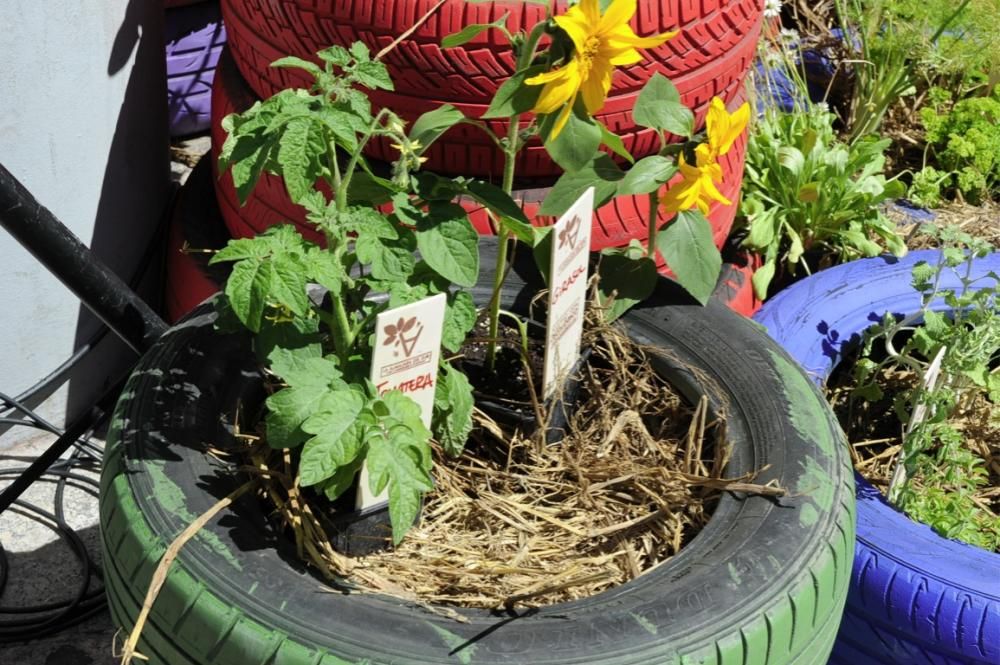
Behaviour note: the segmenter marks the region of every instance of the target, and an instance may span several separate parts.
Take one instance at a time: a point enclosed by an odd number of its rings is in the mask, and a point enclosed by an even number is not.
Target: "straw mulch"
[[[614,329],[605,328],[591,336],[592,362],[583,372],[584,399],[571,422],[570,432],[561,443],[550,446],[516,432],[512,435],[479,414],[477,427],[464,455],[455,461],[436,451],[435,490],[427,495],[421,519],[396,550],[353,560],[334,551],[326,539],[308,498],[291,482],[295,469],[288,454],[269,452],[260,442],[252,443],[252,466],[269,479],[267,496],[294,535],[300,554],[333,581],[346,581],[356,589],[389,593],[462,621],[448,606],[503,608],[541,605],[586,597],[631,580],[672,558],[707,522],[722,490],[782,495],[783,489],[752,484],[749,477],[723,480],[726,453],[724,421],[711,417],[705,399],[692,407],[650,368],[649,357],[655,350],[639,348]]]
[[[1000,204],[987,201],[981,207],[955,202],[934,210],[935,218],[934,223],[940,226],[951,226],[956,227],[969,234],[987,241],[996,248],[1000,248]],[[900,231],[907,239],[907,247],[912,250],[933,248],[938,246],[938,242],[935,238],[919,233],[919,226],[902,211],[891,208],[887,211],[888,216],[895,221]]]

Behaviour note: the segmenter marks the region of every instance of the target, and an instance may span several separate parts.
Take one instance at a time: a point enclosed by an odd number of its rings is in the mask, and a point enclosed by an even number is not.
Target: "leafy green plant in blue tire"
[[[706,528],[675,558],[631,582],[581,601],[504,613],[457,608],[444,612],[388,596],[352,591],[349,579],[326,593],[319,579],[305,571],[261,504],[247,494],[222,511],[180,551],[144,627],[137,647],[155,665],[356,664],[619,664],[824,664],[831,648],[845,598],[853,550],[854,496],[846,448],[831,412],[801,370],[757,328],[716,301],[696,308],[678,285],[661,278],[651,299],[627,312],[620,321],[634,340],[664,349],[654,365],[691,402],[707,394],[714,414],[725,414],[732,453],[727,476],[761,471],[754,481],[788,488],[788,496],[773,498],[731,492],[724,496]],[[132,629],[153,572],[166,547],[192,520],[245,482],[234,459],[206,452],[235,447],[232,425],[238,414],[247,428],[266,395],[246,334],[220,335],[212,329],[217,315],[207,304],[172,329],[138,365],[115,412],[102,478],[101,523],[105,571],[114,618],[125,630]],[[502,307],[518,312],[535,295],[540,281],[530,257],[522,252],[502,292]],[[492,274],[484,269],[471,293],[477,304],[487,302],[492,290]],[[491,265],[497,247],[489,242],[482,247],[483,265]]]
[[[856,550],[846,609],[830,663],[834,665],[863,665],[943,663],[950,665],[991,665],[1000,659],[1000,583],[1000,554],[943,537],[928,526],[914,521],[889,503],[880,490],[856,473],[858,522]],[[939,250],[916,251],[899,260],[883,257],[855,261],[825,270],[782,291],[753,317],[799,362],[815,383],[822,384],[861,336],[887,313],[906,317],[922,310],[924,294],[912,285],[912,270],[919,262],[939,263]],[[959,268],[942,270],[938,286],[943,289],[961,289],[964,280],[971,280],[973,289],[992,288],[1000,271],[1000,254],[994,253]],[[952,305],[942,297],[929,303],[929,310],[946,314]]]

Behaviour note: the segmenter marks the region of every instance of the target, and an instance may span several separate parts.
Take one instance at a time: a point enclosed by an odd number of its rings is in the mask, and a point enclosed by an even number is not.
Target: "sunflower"
[[[682,153],[678,164],[682,180],[669,188],[662,201],[664,212],[675,213],[696,207],[707,216],[712,200],[731,206],[731,201],[721,194],[715,185],[722,182],[722,170],[717,161],[719,157],[728,153],[736,139],[741,135],[749,121],[749,105],[745,102],[733,114],[728,113],[722,100],[716,96],[711,102],[706,118],[707,143],[700,144],[696,149],[696,165],[688,165]]]
[[[662,201],[663,210],[668,213],[674,213],[696,207],[707,216],[711,201],[717,201],[729,206],[732,202],[720,193],[715,184],[722,181],[722,169],[712,156],[710,147],[706,144],[700,144],[696,150],[696,165],[689,165],[681,153],[678,166],[683,179],[669,188]]]
[[[643,58],[637,49],[657,47],[678,33],[670,32],[650,37],[638,37],[628,25],[636,10],[636,0],[614,0],[602,15],[600,11],[599,0],[582,0],[553,20],[570,38],[574,45],[574,52],[570,61],[560,68],[526,79],[526,85],[544,85],[533,109],[536,114],[550,114],[562,108],[551,131],[550,138],[554,139],[561,131],[568,120],[578,95],[582,94],[584,106],[591,116],[602,108],[610,88],[614,67],[635,64]]]

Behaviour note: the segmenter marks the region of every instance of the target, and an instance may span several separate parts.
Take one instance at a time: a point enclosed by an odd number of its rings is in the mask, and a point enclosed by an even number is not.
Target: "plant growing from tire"
[[[657,47],[678,34],[674,32],[638,37],[628,25],[636,10],[635,0],[616,0],[610,3],[584,0],[522,34],[510,34],[503,21],[469,26],[443,40],[444,48],[460,46],[487,30],[499,30],[512,45],[516,56],[516,72],[500,86],[482,119],[508,118],[509,126],[507,137],[491,136],[504,157],[503,190],[509,194],[514,186],[516,155],[535,136],[542,141],[549,155],[564,171],[538,212],[543,215],[561,215],[592,185],[595,189],[594,207],[599,208],[618,196],[645,194],[650,198],[647,243],[633,241],[627,248],[603,250],[599,300],[609,322],[652,293],[657,279],[655,256],[658,250],[674,271],[679,284],[704,305],[716,284],[722,263],[706,217],[711,201],[732,204],[716,188],[723,181],[718,159],[728,152],[749,121],[749,106],[745,103],[731,116],[720,98],[713,98],[707,117],[707,139],[695,136],[693,112],[681,103],[677,89],[666,77],[655,73],[642,89],[631,112],[636,125],[654,130],[661,146],[657,153],[636,161],[619,138],[593,116],[603,108],[615,67],[641,61],[640,49]],[[495,292],[499,291],[506,268],[508,238],[525,242],[543,257],[550,241],[546,229],[533,229],[520,217],[497,216],[494,222],[502,247],[497,259]],[[490,315],[490,336],[496,337],[499,316],[495,296]],[[549,47],[538,53],[540,38],[546,35],[551,39]],[[661,195],[662,190],[680,170],[681,178]],[[608,153],[631,165],[624,171]],[[687,139],[685,143],[667,143],[670,136]],[[521,120],[528,111],[533,114],[525,124]]]
[[[456,196],[471,197],[488,209],[501,235],[490,311],[490,364],[494,356],[499,316],[499,293],[507,267],[507,238],[519,238],[537,250],[545,246],[547,229],[535,230],[511,195],[516,154],[530,136],[540,135],[553,158],[567,170],[545,205],[565,208],[578,197],[599,162],[614,167],[599,204],[616,194],[649,193],[652,202],[648,245],[607,252],[602,304],[610,321],[652,292],[657,279],[653,257],[658,248],[672,262],[681,284],[704,303],[722,266],[704,214],[711,200],[729,203],[715,188],[722,176],[717,162],[743,130],[749,114],[746,105],[731,117],[718,99],[709,112],[707,141],[667,146],[666,132],[691,138],[694,115],[680,103],[676,89],[662,76],[654,76],[643,90],[634,112],[638,123],[657,129],[663,153],[639,161],[626,174],[597,149],[604,144],[632,162],[618,139],[591,117],[603,104],[615,65],[638,62],[641,48],[658,45],[673,34],[639,38],[628,25],[636,3],[616,0],[602,13],[596,0],[585,1],[517,36],[501,24],[472,25],[445,40],[455,46],[488,29],[499,29],[509,37],[520,65],[517,73],[501,86],[484,117],[510,117],[509,136],[494,138],[507,159],[501,187],[474,178],[446,178],[419,170],[427,147],[458,122],[487,127],[447,104],[423,115],[408,129],[390,108],[373,112],[366,91],[393,89],[385,67],[362,43],[317,52],[321,65],[295,57],[280,58],[272,66],[302,69],[315,79],[311,89],[287,89],[222,122],[228,136],[219,156],[220,173],[230,168],[237,193],[244,202],[263,172],[280,175],[292,201],[306,208],[308,220],[324,234],[326,248],[303,239],[291,225],[278,225],[251,239],[233,240],[211,260],[234,263],[221,305],[256,336],[256,353],[281,386],[267,401],[267,441],[277,449],[301,448],[298,479],[334,500],[353,485],[356,474],[367,462],[372,494],[388,491],[394,542],[398,543],[416,517],[423,493],[432,489],[430,440],[434,436],[451,456],[460,455],[471,427],[472,391],[465,375],[443,362],[434,405],[433,432],[423,426],[416,403],[396,390],[381,395],[367,378],[374,321],[379,313],[439,293],[448,294],[442,347],[456,353],[476,320],[476,309],[467,291],[479,274],[478,238]],[[389,138],[400,153],[389,178],[375,174],[361,152],[375,137]],[[676,173],[675,159],[684,177],[664,195],[664,210],[680,215],[674,223],[659,231],[659,191]],[[543,53],[535,52],[545,33],[553,42]],[[529,109],[538,114],[524,127],[518,119]],[[309,284],[319,285],[323,293],[309,297]],[[390,203],[392,212],[382,213],[376,206]]]
[[[220,171],[231,167],[236,190],[244,200],[264,170],[281,175],[292,199],[306,208],[309,219],[325,235],[325,249],[306,240],[290,225],[275,226],[254,238],[232,240],[210,260],[234,263],[221,303],[254,334],[256,352],[281,387],[267,399],[266,436],[272,448],[301,449],[299,481],[335,499],[353,485],[356,473],[366,462],[370,472],[370,490],[375,496],[387,490],[394,542],[398,542],[417,516],[422,494],[432,488],[430,432],[423,424],[419,406],[397,389],[381,395],[367,378],[374,325],[378,313],[439,293],[448,293],[442,345],[456,351],[475,320],[475,308],[468,293],[459,287],[474,285],[479,269],[477,238],[462,208],[437,197],[425,198],[421,207],[408,192],[412,172],[421,162],[420,151],[435,138],[418,122],[407,136],[397,115],[388,109],[373,113],[364,90],[392,89],[387,71],[359,42],[348,49],[334,46],[318,54],[324,67],[295,58],[279,59],[273,66],[302,68],[316,78],[311,90],[286,90],[240,114],[228,116],[223,126],[230,134],[220,154]],[[452,456],[460,454],[471,425],[472,391],[463,373],[445,364],[437,385],[433,435]],[[360,151],[375,136],[387,136],[399,143],[401,152],[390,181],[373,175]],[[490,197],[499,191],[485,182],[458,182],[454,187]],[[395,207],[391,214],[380,213],[374,206],[391,197]],[[309,297],[309,284],[322,286],[322,297]],[[316,183],[323,183],[334,194],[329,201]]]
[[[993,249],[988,243],[950,227],[939,228],[928,225],[925,229],[944,242],[940,263],[917,262],[912,269],[912,287],[921,294],[922,307],[899,320],[890,313],[866,332],[855,368],[852,408],[857,401],[876,402],[886,396],[878,380],[887,368],[901,369],[926,378],[895,395],[893,402],[904,432],[887,493],[888,500],[916,520],[929,525],[943,537],[956,539],[992,551],[1000,551],[1000,514],[979,495],[991,485],[991,470],[981,452],[969,449],[968,436],[959,423],[962,415],[985,408],[995,412],[1000,401],[1000,371],[996,368],[1000,355],[1000,276],[993,272],[977,277],[970,276],[974,260],[988,256]],[[943,271],[954,271],[960,282],[959,288],[940,287]],[[949,311],[934,311],[932,305],[943,300]],[[875,361],[873,351],[884,349],[884,357]],[[902,333],[910,333],[901,346]]]
[[[880,203],[903,196],[905,187],[898,177],[887,179],[882,173],[885,162],[884,152],[892,142],[869,137],[852,144],[839,142],[832,129],[835,115],[818,107],[779,114],[770,111],[762,117],[751,134],[748,147],[741,214],[747,218],[748,232],[743,245],[764,256],[764,263],[752,276],[753,285],[758,297],[765,298],[770,284],[781,267],[793,276],[800,267],[808,273],[807,252],[820,252],[841,262],[861,257],[877,256],[887,248],[896,256],[905,256],[906,246],[894,225],[879,208]]]

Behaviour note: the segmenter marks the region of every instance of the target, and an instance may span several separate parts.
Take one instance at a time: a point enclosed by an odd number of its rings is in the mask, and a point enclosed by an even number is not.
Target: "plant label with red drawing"
[[[550,233],[552,240],[550,280],[543,387],[543,392],[546,399],[555,393],[579,358],[583,329],[583,320],[586,297],[593,211],[594,190],[592,186],[572,205],[554,225]]]
[[[446,294],[437,294],[413,303],[383,312],[376,317],[376,332],[370,378],[380,395],[395,389],[412,398],[421,408],[424,424],[430,428],[433,407],[446,302]]]
[[[423,422],[430,429],[435,394],[446,302],[446,294],[438,294],[382,313],[377,316],[370,378],[380,396],[395,389],[412,398],[419,405]],[[388,500],[387,491],[378,496],[372,495],[369,488],[367,466],[361,470],[355,504],[359,510]]]

